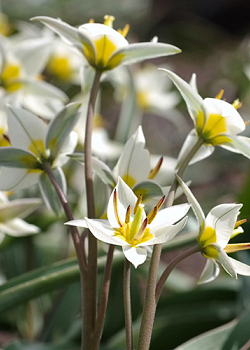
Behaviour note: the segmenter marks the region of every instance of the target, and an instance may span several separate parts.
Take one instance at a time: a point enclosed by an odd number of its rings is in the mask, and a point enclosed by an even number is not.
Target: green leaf
[[[47,173],[44,173],[40,176],[39,181],[39,187],[41,191],[42,196],[47,207],[53,211],[56,215],[60,215],[62,211],[62,206],[57,193],[54,187],[51,182]],[[55,168],[54,170],[53,168],[53,173],[63,193],[66,194],[66,180],[63,172],[61,168]]]
[[[12,342],[7,344],[3,349],[6,350],[78,350],[79,348],[79,346],[78,345],[68,344],[59,344],[61,345],[53,344],[49,344],[34,342],[35,343],[25,342],[16,341],[16,340]]]
[[[47,134],[46,139],[46,148],[50,150],[50,157],[55,159],[68,137],[71,131],[72,131],[80,116],[78,110],[81,104],[79,103],[71,103],[66,106],[63,110],[59,112],[49,125]]]
[[[0,150],[0,166],[31,169],[38,169],[40,168],[40,164],[35,156],[31,153],[27,151],[20,149],[12,147],[1,147]]]

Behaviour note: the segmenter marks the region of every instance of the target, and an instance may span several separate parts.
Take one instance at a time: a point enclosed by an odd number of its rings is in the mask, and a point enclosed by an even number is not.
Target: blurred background
[[[9,21],[9,35],[15,34],[20,21],[28,21],[31,17],[44,15],[61,19],[73,26],[88,22],[90,18],[102,24],[105,13],[115,15],[114,29],[122,28],[129,22],[130,28],[127,38],[129,42],[148,41],[157,36],[159,41],[177,46],[183,50],[181,54],[152,61],[158,67],[168,67],[188,82],[195,72],[199,92],[202,97],[214,97],[224,88],[224,99],[231,103],[238,97],[243,104],[239,112],[247,123],[250,119],[250,3],[246,0],[213,0],[207,1],[189,0],[45,0],[1,0],[0,11],[6,15]],[[204,287],[199,287],[193,291],[197,279],[204,265],[204,259],[200,257],[189,260],[181,265],[179,270],[170,282],[169,293],[161,302],[159,307],[152,350],[164,350],[171,349],[197,334],[232,320],[248,305],[250,282],[242,277],[237,285],[223,274],[220,281]],[[244,204],[241,216],[250,220],[250,167],[249,160],[240,155],[236,155],[218,147],[211,157],[190,167],[185,176],[186,181],[192,179],[192,189],[206,213],[216,204],[236,201]],[[76,345],[80,338],[79,313],[79,303],[75,303],[73,309],[68,301],[70,297],[76,301],[80,286],[76,282],[61,293],[41,301],[35,306],[30,304],[28,309],[24,307],[19,311],[19,318],[26,317],[30,323],[34,318],[37,323],[29,333],[29,324],[14,327],[16,314],[11,313],[2,318],[2,327],[4,331],[0,333],[0,346],[13,337],[50,342],[57,340],[66,332],[64,340]],[[176,158],[188,131],[193,127],[184,102],[179,98],[174,107],[182,121],[180,125],[171,121],[172,112],[167,111],[164,118],[153,109],[145,108],[143,112],[142,124],[148,149],[153,154],[160,154]],[[115,266],[113,278],[116,282],[111,293],[111,305],[108,312],[107,325],[105,329],[103,350],[123,350],[122,335],[123,316],[121,311],[114,322],[112,311],[119,309],[120,301],[117,297],[121,291],[118,286],[121,281],[119,266]],[[121,102],[115,95],[116,84],[111,77],[102,82],[101,113],[111,138],[115,138],[115,127],[119,117]],[[137,298],[143,288],[143,279],[147,273],[147,267],[141,271],[139,288],[135,275],[132,287],[135,321],[140,312],[140,305]],[[40,247],[40,256],[34,267],[56,261],[60,255],[54,252],[44,261],[41,253],[48,248],[43,240],[35,244]],[[5,263],[11,261],[13,254],[25,254],[29,240],[22,249],[14,245],[4,253]],[[46,349],[42,347],[35,348],[12,344],[4,346],[5,350],[34,349]],[[243,226],[245,231],[238,240],[250,241],[250,223]],[[249,264],[250,260],[249,254],[245,252],[239,255],[244,262]],[[71,97],[81,89],[73,89],[66,86],[67,93]],[[148,62],[131,69],[132,73],[148,66]],[[50,311],[43,317],[37,309],[45,308]],[[166,329],[169,333],[168,348],[164,342]],[[169,261],[175,252],[168,252],[164,260]],[[9,274],[11,278],[26,269],[22,269]],[[176,92],[175,88],[170,84],[168,92]],[[248,126],[244,135],[250,136],[250,127]],[[74,349],[70,347],[53,347],[53,349]],[[58,87],[62,88],[62,83],[52,80]],[[49,225],[43,229],[53,231]],[[58,307],[50,307],[54,303],[58,303]],[[69,330],[69,321],[73,325]],[[68,313],[71,308],[71,313],[68,318]]]

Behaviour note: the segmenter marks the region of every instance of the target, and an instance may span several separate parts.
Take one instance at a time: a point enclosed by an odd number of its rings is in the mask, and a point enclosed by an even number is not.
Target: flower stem
[[[90,345],[95,326],[97,310],[97,241],[90,231],[88,233],[88,255],[87,278],[85,289],[86,293],[84,301],[85,316],[84,319],[86,320],[84,328],[85,330],[84,336],[85,340],[85,349],[94,348]],[[102,72],[98,70],[96,70],[94,79],[90,94],[89,102],[87,112],[85,135],[85,143],[84,147],[85,159],[85,180],[87,204],[88,218],[95,218],[94,188],[93,187],[92,162],[92,146],[91,148],[94,113],[95,104]]]
[[[126,350],[133,350],[133,340],[132,319],[131,305],[130,286],[130,267],[131,265],[129,261],[125,258],[124,265],[123,287],[124,308],[125,321],[126,337]]]
[[[97,319],[93,338],[93,342],[96,342],[96,344],[92,343],[93,348],[94,347],[99,345],[103,330],[104,322],[106,314],[110,284],[113,257],[114,249],[114,245],[110,245],[108,251],[106,265],[103,280],[102,292],[101,293],[100,302]]]
[[[162,248],[162,243],[154,246],[151,259],[149,270],[144,303],[141,325],[138,344],[137,350],[148,350],[150,345],[151,338],[157,302],[155,295],[156,291],[157,276],[161,254]],[[185,160],[180,166],[177,172],[177,175],[182,176],[184,172],[190,161],[202,145],[204,142],[202,139],[198,139],[194,146],[190,151]],[[171,207],[173,204],[176,191],[177,187],[177,181],[174,177],[172,184],[165,202],[165,207]]]
[[[195,246],[183,252],[174,258],[166,268],[162,274],[157,284],[155,293],[156,303],[158,302],[160,296],[165,283],[170,274],[177,265],[182,261],[192,255],[200,251],[198,245],[195,245]]]

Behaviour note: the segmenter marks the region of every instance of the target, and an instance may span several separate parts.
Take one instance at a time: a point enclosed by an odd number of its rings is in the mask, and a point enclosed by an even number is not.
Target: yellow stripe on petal
[[[200,135],[204,127],[205,121],[205,117],[203,112],[201,111],[199,111],[197,116],[196,123],[195,127],[198,134],[199,135]]]
[[[1,83],[6,89],[7,91],[12,92],[19,89],[21,86],[21,84],[16,82],[15,83],[15,79],[19,78],[21,74],[21,71],[20,66],[16,65],[8,64],[3,70],[0,77]]]
[[[112,41],[108,39],[106,35],[104,35],[104,36],[97,40],[95,40],[96,54],[96,67],[100,69],[105,69],[105,67],[106,67],[110,57],[117,47],[116,46]]]
[[[38,157],[40,158],[42,154],[43,155],[46,156],[45,148],[44,145],[43,140],[32,140],[32,142],[29,147],[29,150]]]
[[[202,251],[203,256],[210,259],[217,259],[219,255],[219,252],[214,245],[210,244],[206,246]]]
[[[68,59],[62,56],[53,56],[50,60],[48,64],[48,70],[54,75],[62,80],[63,80],[67,81],[71,76],[71,71]]]
[[[202,234],[198,237],[198,241],[201,246],[204,247],[208,245],[209,244],[216,243],[217,239],[215,230],[211,227],[206,227],[206,228]]]
[[[125,183],[131,188],[133,187],[136,182],[136,181],[133,177],[128,174],[127,174],[122,177],[122,178]]]

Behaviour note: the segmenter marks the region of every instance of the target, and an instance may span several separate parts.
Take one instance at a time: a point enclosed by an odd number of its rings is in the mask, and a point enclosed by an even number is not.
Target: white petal
[[[144,180],[148,178],[150,170],[150,156],[148,151],[144,149],[145,145],[145,140],[141,126],[137,130],[130,138],[125,145],[122,153],[113,171],[116,176],[120,176],[124,181],[129,183],[128,178],[134,179],[136,183]]]
[[[154,219],[150,225],[150,228],[153,230],[159,227],[167,226],[171,225],[175,223],[184,217],[187,213],[190,207],[190,204],[185,203],[185,204],[176,205],[168,208],[165,208],[159,211]]]
[[[237,218],[239,211],[243,204],[223,204],[215,207],[211,210],[207,216],[206,221],[206,226],[213,227],[216,233],[217,243],[222,249],[226,246],[232,234]]]
[[[211,98],[207,98],[204,100],[204,104],[210,115],[211,114],[221,114],[225,119],[227,129],[226,134],[237,134],[245,130],[245,124],[242,118],[235,108],[234,109],[233,105],[228,103],[228,102],[218,99]],[[216,108],[220,110],[220,113],[215,112]]]
[[[147,252],[146,248],[136,247],[127,246],[123,246],[123,252],[127,260],[129,260],[134,266],[136,269],[140,264],[144,263],[147,257]]]
[[[176,54],[181,52],[180,49],[172,45],[161,43],[156,43],[150,42],[148,43],[139,43],[131,44],[123,48],[116,50],[111,57],[110,61],[117,55],[124,55],[121,61],[121,64],[129,64],[139,62],[148,59],[166,56]]]
[[[150,231],[154,236],[156,238],[153,238],[147,242],[140,244],[140,246],[152,245],[157,244],[161,244],[166,242],[174,238],[182,229],[185,225],[187,221],[187,217],[185,217],[185,218],[175,225],[163,227],[158,227],[157,229]]]
[[[191,191],[185,183],[184,183],[180,177],[177,177],[178,182],[191,205],[195,215],[198,221],[200,230],[201,230],[204,228],[205,224],[205,216],[202,209],[200,205],[194,196]]]
[[[229,135],[228,137],[230,138],[231,142],[228,142],[223,145],[219,145],[222,147],[232,152],[238,153],[243,155],[247,157],[248,158],[250,158],[250,138],[243,136]]]
[[[178,169],[180,165],[186,158],[188,154],[193,147],[197,141],[197,137],[194,128],[187,136],[184,142],[178,157],[177,162],[177,169]],[[197,162],[206,158],[212,154],[214,150],[214,147],[210,145],[202,145],[196,153],[189,163],[189,165],[193,164]]]
[[[10,191],[17,190],[31,186],[38,182],[41,173],[39,172],[30,172],[25,169],[15,168],[1,168],[0,171],[0,190],[6,191]]]
[[[118,212],[121,222],[124,223],[126,215],[126,212],[129,205],[131,206],[131,217],[133,217],[133,212],[135,204],[136,204],[137,198],[133,192],[126,184],[121,178],[118,178],[118,183],[116,187],[113,191],[110,198],[108,205],[107,214],[111,227],[119,227],[119,225],[116,219],[114,208],[114,191],[116,188],[117,192]],[[144,213],[142,220],[147,216]]]
[[[166,73],[176,86],[182,95],[185,101],[191,117],[193,119],[194,123],[195,124],[196,124],[197,116],[200,111],[205,114],[205,112],[203,104],[203,100],[196,90],[191,87],[190,85],[177,75],[174,73],[170,71],[165,69],[160,69]]]
[[[250,266],[243,263],[232,258],[229,258],[235,270],[238,274],[246,276],[250,276]]]
[[[29,224],[22,220],[22,219],[17,218],[15,219],[14,219],[4,223],[0,223],[0,230],[4,233],[14,237],[18,237],[25,236],[30,234],[34,234],[39,232],[40,230],[37,226]]]
[[[26,110],[9,106],[8,109],[8,118],[9,136],[13,147],[21,148],[29,151],[29,148],[32,144],[33,140],[41,140],[44,142],[47,129],[47,125],[42,120],[32,113]]]
[[[89,229],[95,237],[105,243],[121,246],[126,246],[129,244],[119,238],[114,236],[114,230],[110,225],[104,224],[101,222],[97,220],[85,218],[86,221]]]
[[[227,255],[223,249],[220,249],[218,245],[213,245],[216,246],[217,246],[219,254],[217,259],[216,260],[218,261],[228,274],[232,276],[233,278],[237,279],[237,272],[231,260],[228,255]]]
[[[208,259],[207,258],[206,264],[197,283],[200,284],[207,283],[212,281],[219,275],[220,269],[218,265],[215,261]]]

